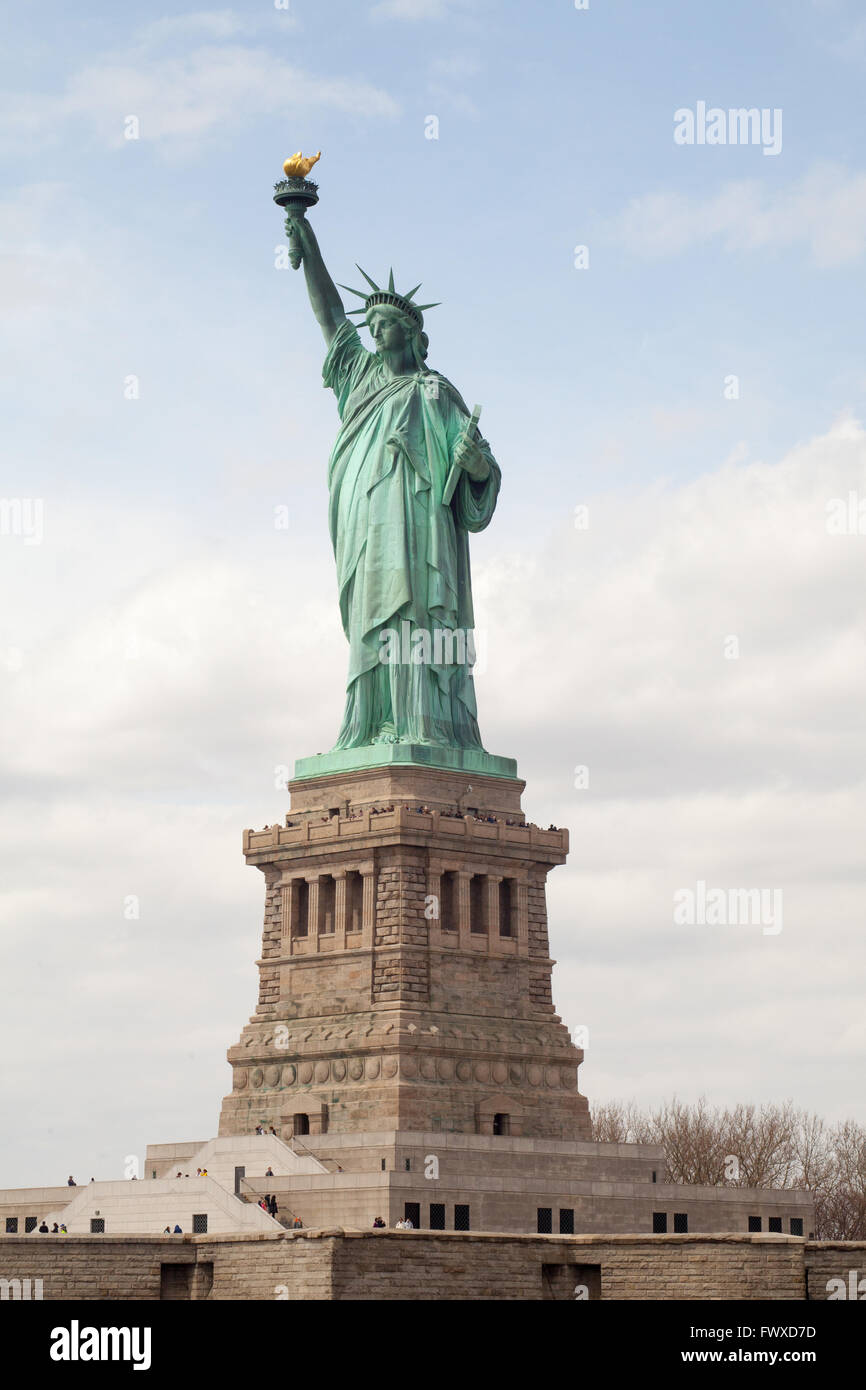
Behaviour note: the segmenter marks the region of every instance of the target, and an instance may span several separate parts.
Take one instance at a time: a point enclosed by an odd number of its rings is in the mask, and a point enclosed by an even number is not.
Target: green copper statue
[[[455,749],[481,749],[472,672],[474,649],[468,532],[484,530],[494,513],[501,472],[458,391],[446,378],[425,366],[428,342],[421,307],[412,302],[418,288],[400,295],[391,273],[388,289],[381,289],[364,273],[370,292],[351,291],[364,301],[363,313],[375,347],[367,351],[326,268],[313,230],[300,207],[285,200],[293,261],[302,260],[311,304],[327,345],[322,380],[335,392],[341,424],[328,466],[330,532],[336,560],[342,623],[350,648],[346,708],[335,749],[355,749],[382,743],[423,744]]]

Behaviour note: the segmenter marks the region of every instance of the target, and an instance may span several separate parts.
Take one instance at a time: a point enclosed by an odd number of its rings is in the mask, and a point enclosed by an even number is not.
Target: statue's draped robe
[[[468,531],[481,531],[492,518],[500,485],[500,470],[484,440],[474,435],[490,465],[489,477],[477,483],[463,469],[450,505],[442,502],[454,448],[467,427],[469,412],[458,391],[440,374],[424,370],[398,376],[389,376],[378,354],[364,349],[355,325],[345,322],[333,337],[323,368],[323,383],[335,391],[342,425],[329,462],[330,531],[336,559],[341,617],[350,648],[346,711],[335,748],[359,747],[380,738],[463,747],[481,747],[471,666],[473,626]],[[436,630],[455,633],[450,652],[447,640],[435,642]],[[420,633],[428,634],[426,651]]]

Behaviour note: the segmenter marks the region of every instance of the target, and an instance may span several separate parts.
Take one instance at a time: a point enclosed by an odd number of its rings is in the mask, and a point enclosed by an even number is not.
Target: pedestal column
[[[460,869],[457,876],[458,922],[459,944],[461,949],[469,950],[471,946],[471,874]]]
[[[375,870],[373,865],[363,865],[360,869],[362,877],[362,949],[372,949],[375,917]]]
[[[501,876],[487,874],[487,931],[489,943],[495,946],[499,944],[500,933],[499,900],[499,886],[502,880]]]
[[[308,888],[308,908],[307,937],[311,944],[310,950],[317,953],[319,949],[319,875],[306,877]]]
[[[345,950],[347,926],[346,914],[347,906],[347,878],[345,870],[335,869],[332,874],[335,881],[335,950],[340,951]]]

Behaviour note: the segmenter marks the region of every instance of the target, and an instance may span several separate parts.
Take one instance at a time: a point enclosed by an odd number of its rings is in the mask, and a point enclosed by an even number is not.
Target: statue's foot
[[[384,725],[371,740],[371,745],[396,743],[400,741],[394,725]]]
[[[393,724],[386,724],[370,739],[370,745],[387,744],[398,744],[437,747],[450,747],[455,746],[444,740],[439,740],[425,736],[403,735],[398,734]]]

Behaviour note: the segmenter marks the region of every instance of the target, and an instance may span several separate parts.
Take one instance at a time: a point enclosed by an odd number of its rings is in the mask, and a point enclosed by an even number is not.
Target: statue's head
[[[405,349],[417,369],[422,369],[427,356],[429,341],[427,335],[419,325],[415,317],[391,305],[380,304],[371,307],[365,319],[378,353],[399,354]]]
[[[398,353],[404,349],[409,359],[419,370],[423,368],[428,348],[428,336],[423,330],[423,310],[438,306],[431,304],[417,305],[413,298],[420,285],[404,295],[396,291],[392,269],[387,289],[380,288],[362,268],[358,267],[372,289],[372,293],[341,286],[364,301],[364,307],[350,310],[350,314],[364,316],[379,352]]]

